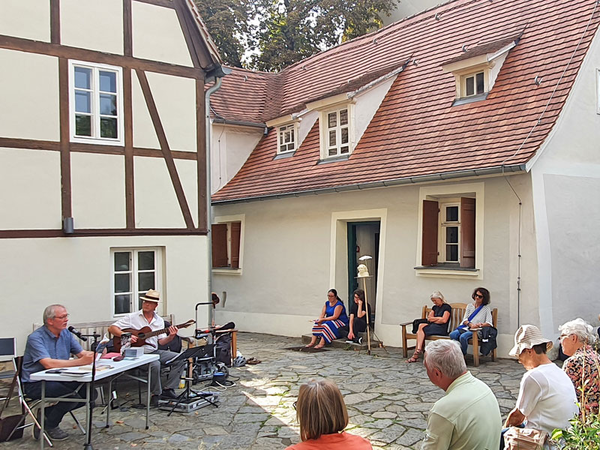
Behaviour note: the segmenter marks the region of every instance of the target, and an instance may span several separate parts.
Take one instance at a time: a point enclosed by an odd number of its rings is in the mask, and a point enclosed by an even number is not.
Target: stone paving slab
[[[299,441],[299,429],[292,404],[296,399],[299,385],[314,377],[326,377],[337,383],[345,397],[350,417],[349,432],[369,438],[374,449],[419,449],[428,412],[434,402],[443,396],[443,391],[431,384],[421,363],[405,364],[399,348],[375,348],[370,356],[364,351],[333,348],[326,352],[310,353],[284,350],[288,347],[301,345],[301,339],[250,333],[238,333],[238,348],[246,358],[253,357],[262,360],[261,364],[231,369],[231,378],[235,385],[222,390],[220,408],[209,406],[188,414],[175,413],[169,417],[167,411],[152,409],[150,415],[150,429],[143,429],[145,410],[132,408],[111,411],[111,426],[107,429],[100,427],[105,416],[95,409],[93,443],[94,450],[153,449],[217,449],[221,450],[246,449],[282,449]],[[498,398],[503,418],[514,407],[520,380],[524,372],[523,367],[511,359],[494,362],[485,362],[478,367],[468,367],[473,374],[488,383]],[[85,438],[74,428],[74,423],[68,415],[61,425],[72,435],[68,440],[55,443],[56,450],[82,450]],[[32,440],[30,427],[22,439],[2,444],[3,449],[39,449],[39,442]],[[137,386],[128,386],[132,393],[119,392],[120,399],[137,398]],[[206,382],[193,386],[197,390],[209,390]],[[13,404],[8,414],[17,410]],[[82,411],[76,413],[83,420]]]

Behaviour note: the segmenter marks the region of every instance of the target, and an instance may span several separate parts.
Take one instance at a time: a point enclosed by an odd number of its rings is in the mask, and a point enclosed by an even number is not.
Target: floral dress
[[[573,355],[566,360],[563,369],[572,381],[575,387],[578,401],[582,407],[585,403],[585,408],[588,412],[599,413],[600,393],[600,360],[599,356],[590,345],[585,345],[577,350]],[[584,408],[580,407],[580,410]]]

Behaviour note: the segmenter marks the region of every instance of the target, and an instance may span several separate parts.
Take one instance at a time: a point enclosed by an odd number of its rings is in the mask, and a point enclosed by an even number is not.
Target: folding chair
[[[4,363],[9,361],[12,362],[16,356],[16,338],[0,338],[0,363]],[[13,370],[5,370],[0,372],[0,380],[8,380],[12,379],[15,374],[14,365],[13,366]],[[6,400],[7,397],[0,397],[0,401]]]

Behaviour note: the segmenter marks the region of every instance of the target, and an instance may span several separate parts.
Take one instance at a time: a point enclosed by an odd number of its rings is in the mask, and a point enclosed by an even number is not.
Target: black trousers
[[[76,398],[85,399],[86,383],[70,382],[59,382],[47,381],[45,391],[46,397],[57,397],[66,396]],[[59,403],[45,409],[45,420],[44,429],[51,429],[57,427],[68,412],[81,407],[86,403],[70,402],[57,402]],[[42,381],[38,382],[30,382],[24,383],[24,389],[27,396],[33,399],[41,399],[42,387]],[[95,389],[92,396],[96,397]]]
[[[356,316],[353,320],[353,330],[355,334],[361,332],[365,332],[367,327],[366,320],[362,318],[357,318]]]

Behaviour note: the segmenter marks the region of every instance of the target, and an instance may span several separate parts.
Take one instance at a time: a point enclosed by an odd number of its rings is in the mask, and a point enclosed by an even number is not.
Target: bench
[[[455,330],[461,323],[464,316],[467,304],[463,303],[451,303],[452,310],[448,329],[451,331]],[[401,323],[402,331],[402,341],[403,357],[408,358],[408,350],[416,346],[408,347],[408,339],[417,339],[417,335],[412,333],[412,320],[411,322]],[[473,358],[475,367],[479,366],[480,350],[478,333],[474,331],[473,336],[468,343],[473,346]],[[449,336],[434,335],[424,337],[426,341],[429,340],[450,339]],[[492,324],[497,329],[497,317],[498,311],[496,307],[492,311]],[[422,314],[421,318],[425,319],[433,309],[425,305],[422,310]],[[493,349],[491,358],[494,362],[497,356],[495,348]],[[411,327],[410,331],[406,327]]]

